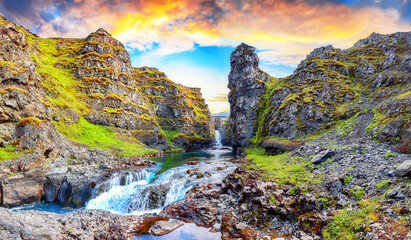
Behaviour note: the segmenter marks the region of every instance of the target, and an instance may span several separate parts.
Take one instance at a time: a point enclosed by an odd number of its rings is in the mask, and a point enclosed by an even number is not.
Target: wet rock
[[[157,236],[161,236],[167,234],[184,225],[184,222],[177,220],[170,220],[168,221],[158,221],[150,228],[149,233],[152,235]]]
[[[48,177],[46,177],[46,180],[44,184],[45,190],[45,201],[49,203],[53,202],[56,200],[58,191],[58,186]]]
[[[60,203],[64,205],[69,203],[70,200],[72,195],[72,187],[71,183],[67,180],[67,176],[66,178],[65,176],[62,182],[58,191],[57,198],[57,199]]]
[[[336,152],[333,150],[328,149],[328,150],[323,151],[314,156],[311,160],[311,163],[316,164],[318,164],[324,162],[329,158],[333,156],[335,156]]]
[[[411,176],[411,160],[405,160],[401,165],[397,167],[395,171],[395,175],[398,177]]]
[[[211,184],[201,183],[192,190],[188,192],[183,200],[173,203],[164,208],[160,214],[160,216],[173,218],[181,220],[195,223],[201,226],[210,227],[217,221],[218,205],[221,201],[219,199],[219,189]]]

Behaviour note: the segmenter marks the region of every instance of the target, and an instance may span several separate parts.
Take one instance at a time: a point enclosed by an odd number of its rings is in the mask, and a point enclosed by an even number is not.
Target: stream
[[[184,199],[185,193],[199,183],[216,183],[220,182],[229,174],[235,170],[236,165],[233,161],[233,157],[231,149],[222,147],[218,130],[216,130],[216,146],[212,149],[200,151],[168,154],[164,156],[150,159],[158,163],[153,166],[126,169],[113,173],[108,180],[97,185],[94,191],[93,196],[84,207],[86,209],[100,209],[109,211],[114,214],[125,215],[142,215],[148,213],[159,213],[164,207],[176,201]],[[187,223],[173,232],[163,236],[157,237],[146,235],[136,237],[135,239],[186,239],[195,240],[220,239],[220,233],[211,232],[206,228],[198,227],[194,224]],[[56,203],[40,203],[38,204],[25,206],[13,209],[16,211],[25,210],[38,210],[64,214],[78,209],[66,208]]]

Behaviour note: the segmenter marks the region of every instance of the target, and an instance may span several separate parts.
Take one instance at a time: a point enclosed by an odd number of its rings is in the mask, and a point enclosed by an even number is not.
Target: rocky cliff
[[[223,181],[219,197],[228,194],[235,199],[229,203],[230,207],[216,212],[224,212],[221,221],[222,239],[293,239],[411,239],[410,213],[411,203],[410,181],[411,173],[411,107],[411,32],[383,35],[374,33],[354,44],[352,48],[343,50],[328,46],[315,49],[298,66],[292,75],[279,79],[267,76],[268,81],[259,81],[258,59],[252,47],[242,44],[231,55],[232,70],[229,78],[231,117],[227,126],[231,126],[232,144],[245,153],[244,165],[240,167]]]
[[[92,182],[104,177],[109,169],[146,164],[136,158],[164,151],[205,148],[211,145],[214,133],[211,115],[199,89],[186,87],[173,82],[163,73],[154,68],[143,67],[137,68],[131,66],[130,57],[122,43],[115,39],[105,29],[100,29],[83,39],[65,39],[61,38],[45,39],[40,38],[26,29],[0,16],[0,160],[2,164],[0,172],[0,203],[9,206],[36,201],[47,196],[49,201],[80,203],[73,194],[80,188],[81,195],[87,195]]]
[[[373,119],[365,127],[367,134],[378,141],[391,143],[393,149],[406,153],[411,153],[410,117],[411,59],[411,32],[405,32],[386,35],[374,33],[367,38],[360,40],[351,48],[343,50],[328,46],[315,49],[298,66],[292,75],[279,79],[268,76],[258,68],[258,59],[253,47],[242,44],[231,54],[231,69],[229,80],[232,132],[233,138],[232,143],[234,147],[245,148],[251,143],[261,144],[268,139],[278,138],[293,139],[300,139],[313,134],[319,134],[332,129],[339,128],[342,137],[350,133],[350,127],[340,125],[349,119],[354,120],[360,114],[368,114]]]
[[[229,80],[228,87],[230,91],[228,96],[230,105],[230,119],[232,135],[232,144],[234,151],[239,148],[243,148],[249,146],[249,139],[255,134],[253,130],[254,123],[257,117],[256,107],[262,94],[265,92],[265,84],[271,80],[269,75],[259,69],[259,58],[254,52],[255,48],[242,43],[232,53],[230,57],[231,70],[229,74]]]

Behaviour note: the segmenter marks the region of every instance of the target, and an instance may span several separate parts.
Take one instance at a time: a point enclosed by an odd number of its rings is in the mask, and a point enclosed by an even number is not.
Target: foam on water
[[[162,162],[155,167],[153,167],[134,172],[125,173],[116,173],[106,182],[102,184],[105,190],[87,203],[86,209],[100,209],[107,210],[115,214],[128,215],[140,215],[146,213],[158,213],[166,206],[176,201],[183,199],[187,191],[200,182],[216,182],[221,181],[224,177],[235,169],[235,165],[227,161],[221,160],[221,153],[215,153],[216,155],[212,157],[200,159],[198,165],[182,165],[160,172]],[[188,169],[196,169],[194,174],[187,174]]]

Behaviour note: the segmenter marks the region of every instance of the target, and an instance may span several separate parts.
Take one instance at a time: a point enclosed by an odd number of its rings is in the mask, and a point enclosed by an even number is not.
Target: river
[[[199,183],[217,183],[222,181],[226,176],[234,171],[236,167],[231,150],[221,146],[220,135],[216,130],[216,145],[213,149],[193,152],[173,153],[160,157],[149,159],[158,163],[153,166],[126,169],[113,173],[108,180],[97,185],[94,191],[93,196],[84,207],[86,209],[100,209],[109,211],[112,213],[122,215],[142,215],[146,213],[159,213],[166,206],[176,201],[184,199],[186,192]],[[220,239],[220,232],[210,232],[209,229],[198,227],[194,224],[188,223],[171,233],[161,237],[145,236],[136,237],[136,239],[186,239],[195,240]],[[66,208],[58,204],[52,203],[47,204],[43,203],[20,207],[13,210],[17,211],[26,210],[35,210],[48,211],[63,214],[79,209]]]

